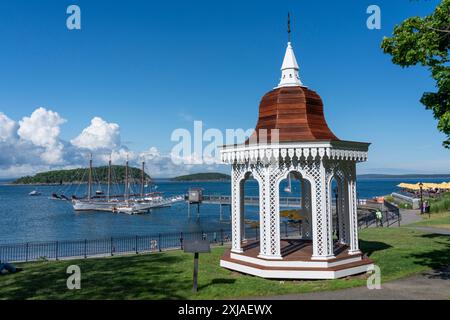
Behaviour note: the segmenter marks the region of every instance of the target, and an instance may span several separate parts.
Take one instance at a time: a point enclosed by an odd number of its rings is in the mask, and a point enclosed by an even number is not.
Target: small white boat
[[[126,207],[116,207],[115,210],[119,213],[125,213],[131,215],[135,213],[135,212],[134,208],[125,206]]]
[[[32,196],[38,196],[42,194],[38,191],[36,190],[35,190],[32,191],[27,195]]]
[[[146,210],[142,210],[134,205],[129,205],[127,206],[120,206],[115,208],[115,212],[128,214],[130,215],[142,213],[146,212]]]

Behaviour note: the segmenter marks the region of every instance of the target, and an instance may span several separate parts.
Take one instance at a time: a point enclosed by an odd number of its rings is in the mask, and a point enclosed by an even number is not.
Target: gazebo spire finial
[[[282,73],[280,81],[277,87],[300,86],[304,86],[300,79],[299,74],[299,68],[291,43],[291,23],[290,14],[288,11],[288,24],[287,28],[288,36],[288,43],[283,62],[281,69]]]

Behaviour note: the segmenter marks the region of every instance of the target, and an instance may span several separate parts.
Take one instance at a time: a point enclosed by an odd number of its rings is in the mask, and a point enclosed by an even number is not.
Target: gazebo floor
[[[365,257],[361,253],[350,255],[348,252],[348,247],[344,245],[335,245],[333,258],[325,260],[317,260],[312,258],[312,243],[310,240],[290,239],[284,239],[280,241],[281,251],[281,259],[269,259],[259,256],[259,241],[247,242],[242,243],[243,252],[237,253],[227,250],[223,256],[220,263],[222,267],[236,271],[266,278],[289,279],[333,279],[366,272],[373,269],[373,261]]]

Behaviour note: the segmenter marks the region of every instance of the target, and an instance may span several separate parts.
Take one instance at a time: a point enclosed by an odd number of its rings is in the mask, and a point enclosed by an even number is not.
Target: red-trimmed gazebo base
[[[282,259],[272,260],[258,257],[259,253],[259,241],[246,243],[242,243],[243,253],[234,253],[227,249],[220,262],[220,265],[225,268],[243,273],[265,278],[282,279],[334,279],[367,272],[374,269],[373,261],[360,254],[349,255],[347,246],[339,245],[335,246],[335,258],[327,260],[315,260],[311,258],[312,254],[312,242],[307,240],[289,239],[281,240],[281,251]]]

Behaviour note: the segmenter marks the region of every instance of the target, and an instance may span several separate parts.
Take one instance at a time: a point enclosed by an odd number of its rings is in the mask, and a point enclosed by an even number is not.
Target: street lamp
[[[423,183],[421,182],[419,183],[420,191],[420,206],[421,214],[425,213],[424,212],[423,207]]]

